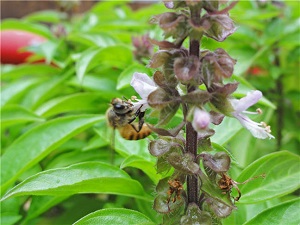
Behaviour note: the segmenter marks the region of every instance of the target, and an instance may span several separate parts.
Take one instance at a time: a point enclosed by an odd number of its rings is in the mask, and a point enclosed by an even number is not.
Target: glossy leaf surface
[[[112,225],[110,224],[119,225],[152,225],[156,224],[154,223],[148,218],[146,216],[139,212],[127,209],[111,208],[113,209],[105,209],[94,212],[86,216],[75,223],[73,224],[76,225],[96,225],[100,224],[105,225]]]
[[[287,224],[292,225],[297,225],[300,223],[299,210],[300,204],[300,200],[298,199],[299,200],[295,200],[283,203],[276,206],[268,209],[259,214],[252,219],[243,224],[244,225],[257,225],[255,224],[264,225],[272,225],[270,224],[285,225]]]
[[[248,179],[260,175],[265,174],[265,178],[259,177],[245,184],[239,185],[242,196],[239,202],[242,203],[255,203],[278,197],[285,195],[292,192],[296,190],[300,187],[300,180],[299,182],[300,173],[299,169],[300,157],[296,155],[286,151],[282,151],[274,153],[265,156],[257,160],[248,166],[241,174],[237,179],[238,182],[243,182]]]
[[[20,174],[38,162],[51,152],[54,148],[80,132],[98,122],[103,121],[104,116],[82,115],[80,116],[74,116],[56,119],[43,124],[32,129],[13,142],[6,150],[1,159],[2,166],[1,175],[1,180],[2,188],[5,188],[18,178]]]
[[[64,168],[54,169],[41,172],[25,180],[7,192],[3,198],[4,199],[15,196],[26,195],[69,195],[81,193],[101,193],[125,195],[145,199],[150,201],[152,197],[146,196],[140,183],[130,178],[128,174],[121,170],[113,166],[107,164],[96,162],[86,162],[77,164]]]

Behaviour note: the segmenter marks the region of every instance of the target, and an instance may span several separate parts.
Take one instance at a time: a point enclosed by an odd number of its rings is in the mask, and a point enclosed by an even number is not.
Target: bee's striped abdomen
[[[139,132],[136,131],[132,126],[137,125],[135,124],[127,124],[127,125],[118,129],[122,137],[127,140],[139,140],[144,138],[150,135],[151,133],[151,129],[145,124],[144,124]],[[134,126],[136,127],[138,126]]]

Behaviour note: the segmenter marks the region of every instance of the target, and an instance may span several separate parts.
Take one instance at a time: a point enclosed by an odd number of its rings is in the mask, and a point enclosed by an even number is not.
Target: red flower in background
[[[18,64],[25,63],[28,59],[30,56],[34,55],[34,53],[29,51],[30,50],[26,50],[26,47],[32,46],[36,46],[46,41],[46,38],[43,37],[36,34],[25,31],[19,30],[3,30],[0,34],[0,41],[1,59],[1,63],[4,64]]]

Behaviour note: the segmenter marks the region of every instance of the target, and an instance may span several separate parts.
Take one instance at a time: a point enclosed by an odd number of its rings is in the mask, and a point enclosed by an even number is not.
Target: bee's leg
[[[140,112],[138,116],[139,118],[139,132],[141,130],[144,123],[144,118],[145,112]]]
[[[135,116],[134,118],[129,121],[129,123],[132,127],[137,133],[142,129],[144,122],[144,118],[145,112],[141,112],[137,115],[136,115]],[[138,116],[139,117],[138,128],[135,127],[133,123],[132,125],[132,123],[136,118]]]
[[[134,115],[132,119],[131,118],[128,122],[130,125],[138,116],[139,118],[140,121],[144,116],[145,112],[141,112],[140,108],[141,109],[143,105],[141,105],[137,110]],[[143,121],[141,126],[139,121],[139,132],[144,122]]]
[[[141,109],[143,105],[141,105],[137,110],[135,113],[135,117],[139,116],[139,119],[141,114],[144,116],[145,112],[141,112]]]
[[[138,133],[140,130],[140,129],[135,127],[134,124],[130,124],[134,130]]]

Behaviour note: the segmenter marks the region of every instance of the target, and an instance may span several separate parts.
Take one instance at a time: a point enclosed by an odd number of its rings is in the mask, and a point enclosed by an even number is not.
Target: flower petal
[[[262,93],[260,91],[257,90],[250,92],[248,92],[247,95],[239,100],[234,99],[230,101],[234,109],[235,110],[233,114],[236,114],[244,111],[251,106],[257,103],[260,98],[262,97]]]
[[[194,113],[194,117],[192,123],[192,125],[196,131],[200,131],[205,129],[208,128],[208,127],[210,123],[210,117],[209,113],[205,111],[198,108],[195,108]]]
[[[247,116],[242,114],[237,114],[239,115],[235,116],[244,127],[249,130],[254,137],[261,139],[270,138],[268,139],[274,138],[274,136],[270,134],[267,128],[263,127],[262,126],[260,123],[257,123],[253,121],[248,117]]]
[[[142,113],[143,112],[149,107],[149,105],[146,100],[136,100],[139,102],[133,102],[132,105],[133,103],[133,108],[135,111],[139,109]]]
[[[138,72],[134,73],[130,84],[136,91],[141,97],[144,100],[146,100],[149,94],[155,90],[156,90],[157,87],[153,80],[146,74],[142,73],[136,73]]]

